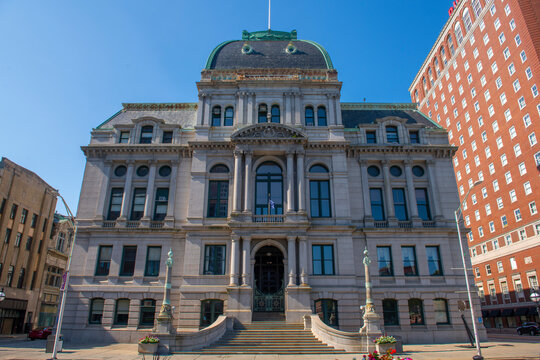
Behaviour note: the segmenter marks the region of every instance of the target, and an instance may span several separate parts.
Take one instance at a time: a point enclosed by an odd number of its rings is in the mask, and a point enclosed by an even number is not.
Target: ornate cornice
[[[231,141],[234,143],[303,143],[307,142],[307,138],[305,134],[296,129],[286,125],[274,123],[262,123],[245,127],[237,131],[231,135]]]
[[[228,150],[232,150],[236,147],[233,143],[226,141],[189,141],[188,143],[191,150],[202,149]]]
[[[457,150],[457,147],[445,145],[431,145],[427,146],[417,145],[383,145],[379,146],[369,145],[350,145],[347,150],[347,156],[354,158],[366,153],[375,153],[388,154],[392,153],[401,154],[418,154],[420,153],[431,154],[438,158],[451,158]]]
[[[357,103],[341,102],[341,110],[375,110],[379,109],[394,110],[418,110],[418,107],[416,103]]]
[[[122,144],[114,144],[112,145],[96,145],[82,146],[81,149],[86,157],[102,157],[108,154],[115,153],[141,153],[145,154],[152,153],[176,153],[183,157],[191,157],[192,151],[189,146],[173,145],[153,145],[131,144],[126,145]]]

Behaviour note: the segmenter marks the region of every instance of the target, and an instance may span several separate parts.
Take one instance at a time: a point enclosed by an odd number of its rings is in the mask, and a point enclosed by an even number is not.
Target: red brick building
[[[418,102],[420,110],[427,114],[448,131],[450,143],[459,147],[453,159],[458,189],[462,200],[477,180],[484,181],[472,188],[463,213],[465,224],[471,231],[467,234],[476,286],[481,297],[485,327],[515,327],[524,321],[538,320],[534,303],[529,298],[530,290],[538,287],[540,256],[540,190],[540,146],[537,140],[540,136],[540,59],[540,0],[461,0],[453,3],[448,20],[409,89],[413,101]]]

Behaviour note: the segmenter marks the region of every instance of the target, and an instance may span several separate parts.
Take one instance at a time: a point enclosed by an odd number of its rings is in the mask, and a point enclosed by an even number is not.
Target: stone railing
[[[374,221],[374,227],[377,228],[387,228],[388,226],[388,221],[384,220],[382,221]]]
[[[252,218],[252,222],[257,223],[283,223],[285,220],[285,215],[253,215]]]
[[[151,221],[150,224],[150,228],[153,229],[159,229],[163,228],[164,222],[162,221]]]
[[[114,228],[116,225],[116,221],[114,220],[105,220],[104,222],[103,220],[102,227],[105,228]]]
[[[432,228],[436,227],[436,222],[434,221],[424,221],[422,222],[423,226],[423,227],[428,228]]]
[[[219,340],[228,330],[232,330],[234,322],[234,318],[229,318],[224,315],[220,315],[216,320],[216,321],[207,327],[193,332],[181,332],[174,334],[155,334],[160,340],[160,353],[170,353],[197,350],[206,347]]]
[[[348,352],[361,353],[366,349],[366,345],[367,337],[357,332],[348,332],[339,330],[326,325],[316,314],[304,315],[304,326],[305,330],[310,330],[315,337],[322,342],[337,349],[344,350]]]
[[[398,227],[401,228],[412,228],[412,222],[410,221],[398,221]]]
[[[138,220],[134,220],[136,221],[127,221],[126,224],[126,228],[137,228],[139,227],[141,222]]]

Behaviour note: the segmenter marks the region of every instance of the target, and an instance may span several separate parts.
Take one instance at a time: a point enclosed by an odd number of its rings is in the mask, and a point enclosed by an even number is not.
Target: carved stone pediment
[[[236,142],[253,141],[269,141],[274,142],[278,141],[287,142],[304,142],[307,138],[303,133],[289,126],[275,123],[262,123],[258,124],[252,125],[239,130],[231,135],[231,140]]]

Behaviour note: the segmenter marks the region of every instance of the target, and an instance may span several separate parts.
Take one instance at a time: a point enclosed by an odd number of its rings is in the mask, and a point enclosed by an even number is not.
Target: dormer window
[[[224,126],[233,126],[234,112],[233,107],[227,107],[225,110]]]
[[[266,104],[261,104],[259,105],[258,114],[258,123],[263,123],[267,122],[267,113],[268,109]]]
[[[215,127],[220,126],[221,126],[221,107],[219,106],[214,106],[212,112],[212,122],[211,126]]]
[[[390,143],[399,143],[399,139],[398,135],[397,128],[396,126],[387,126],[386,128],[387,142]]]
[[[119,139],[119,143],[123,143],[127,144],[129,142],[129,138],[130,132],[128,131],[121,131],[120,134]]]
[[[419,136],[419,132],[417,131],[410,131],[410,143],[413,144],[419,144],[420,142]]]
[[[366,143],[371,144],[376,144],[377,142],[376,135],[376,131],[366,131]]]
[[[173,131],[165,131],[163,132],[162,143],[172,143],[173,137]]]
[[[153,126],[149,125],[146,125],[141,128],[140,142],[139,140],[140,145],[141,144],[150,144],[152,141],[153,130]]]

